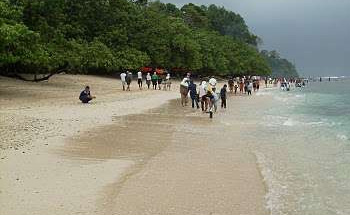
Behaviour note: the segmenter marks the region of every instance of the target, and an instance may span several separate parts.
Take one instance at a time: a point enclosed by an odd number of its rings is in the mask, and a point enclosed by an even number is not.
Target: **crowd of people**
[[[181,102],[182,106],[186,106],[188,102],[188,94],[191,100],[192,108],[200,109],[204,112],[209,113],[211,119],[213,116],[213,112],[217,112],[218,103],[221,99],[221,108],[226,109],[227,107],[227,100],[228,86],[231,93],[237,94],[239,88],[239,93],[242,94],[252,95],[252,91],[258,91],[260,87],[260,82],[258,79],[254,79],[250,77],[235,78],[231,78],[228,80],[228,84],[224,84],[220,90],[217,89],[217,81],[213,76],[208,79],[202,79],[198,87],[197,86],[192,78],[189,72],[186,77],[181,81],[180,86]]]
[[[170,90],[171,86],[170,73],[168,73],[165,75],[159,75],[155,72],[151,75],[152,74],[148,72],[145,78],[146,84],[148,89],[150,89],[152,83],[152,89],[155,90],[162,90],[160,89],[166,90]],[[124,91],[129,91],[131,90],[130,86],[133,78],[133,74],[131,72],[127,71],[120,74],[120,79],[122,84],[123,90]],[[140,70],[137,74],[138,86],[141,91],[143,88],[144,77],[141,71]]]
[[[223,85],[221,89],[217,89],[217,80],[213,77],[200,80],[199,86],[196,84],[190,73],[187,73],[186,77],[180,82],[181,105],[186,106],[188,102],[188,98],[189,96],[193,108],[201,109],[204,113],[209,113],[211,118],[213,116],[213,112],[216,112],[218,107],[218,102],[221,101],[221,108],[226,109],[227,107],[227,93],[229,92],[233,94],[243,94],[252,95],[252,92],[260,90],[260,83],[259,79],[248,77],[229,78],[228,83]],[[152,75],[148,72],[144,78],[142,71],[137,72],[137,80],[138,88],[142,91],[144,82],[144,80],[148,89],[159,90],[171,90],[171,83],[170,72],[164,75],[160,75],[155,72]],[[130,91],[133,78],[132,72],[127,71],[120,74],[120,78],[123,91]],[[87,85],[80,95],[79,98],[82,103],[87,103],[96,98],[97,97],[91,96],[90,87]]]

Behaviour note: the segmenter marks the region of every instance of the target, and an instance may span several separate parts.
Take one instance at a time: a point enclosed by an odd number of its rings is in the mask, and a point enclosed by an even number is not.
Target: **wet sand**
[[[208,115],[189,109],[184,109],[178,105],[178,101],[173,101],[168,104],[143,114],[132,115],[115,118],[115,125],[108,126],[98,129],[94,138],[79,137],[71,141],[60,153],[74,159],[96,159],[100,160],[121,159],[132,160],[135,164],[125,172],[121,178],[104,187],[104,191],[98,202],[99,214],[231,214],[268,214],[264,203],[265,188],[253,154],[241,138],[239,129],[233,130],[225,124],[220,123],[221,119],[209,120]]]
[[[59,85],[68,78],[77,81],[76,85],[65,86],[69,93],[62,98],[36,96],[25,105],[20,105],[17,99],[4,96],[1,101],[9,101],[1,109],[2,118],[13,118],[12,124],[5,120],[1,127],[1,135],[7,137],[1,143],[5,149],[1,151],[0,206],[0,214],[104,214],[246,214],[263,215],[269,213],[265,208],[265,187],[253,154],[239,131],[247,128],[238,121],[227,121],[224,117],[235,112],[221,111],[210,121],[207,114],[180,107],[177,100],[168,101],[179,96],[176,89],[172,92],[134,92],[126,97],[111,80],[101,78],[78,76],[78,78],[105,85],[96,91],[102,91],[111,86],[110,92],[103,95],[100,101],[88,107],[88,111],[75,102],[67,102],[64,98],[71,95],[80,85],[76,77],[64,76],[56,83]],[[228,105],[238,107],[252,104],[255,98],[234,97],[229,99]],[[46,129],[31,130],[26,132],[17,128],[22,125],[31,127],[35,121]],[[28,135],[32,138],[23,146],[12,143],[16,141],[21,143]],[[35,94],[36,85],[26,84],[33,89],[31,93]],[[25,117],[29,117],[34,120],[18,122]],[[43,86],[51,92],[58,88]],[[64,103],[52,104],[53,99]],[[36,130],[44,138],[37,138]],[[14,88],[17,83],[10,83]],[[23,108],[29,103],[29,108]]]

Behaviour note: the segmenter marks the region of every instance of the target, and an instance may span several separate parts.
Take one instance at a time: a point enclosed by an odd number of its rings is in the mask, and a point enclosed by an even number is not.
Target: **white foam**
[[[283,213],[285,207],[285,203],[284,205],[282,197],[287,194],[288,190],[288,187],[279,180],[278,177],[269,164],[269,163],[266,158],[262,153],[257,152],[253,153],[255,154],[260,171],[268,191],[265,197],[266,201],[266,208],[270,211],[271,215],[285,215],[285,213]]]
[[[337,139],[344,141],[350,140],[349,139],[346,135],[342,134],[338,134],[337,137]]]
[[[290,118],[287,119],[289,120],[287,120],[282,124],[285,126],[291,126],[289,127],[294,126],[300,123]]]

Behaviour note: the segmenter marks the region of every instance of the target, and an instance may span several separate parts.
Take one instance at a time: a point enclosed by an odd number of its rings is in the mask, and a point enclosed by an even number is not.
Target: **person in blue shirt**
[[[90,100],[97,98],[93,96],[92,97],[90,91],[90,87],[88,86],[86,86],[84,90],[80,93],[79,100],[83,103],[89,103],[89,101],[92,101]]]
[[[193,80],[191,80],[189,85],[188,89],[190,93],[190,95],[192,102],[192,108],[196,107],[194,105],[195,103],[198,110],[199,108],[198,99],[197,88],[196,84],[193,83]]]

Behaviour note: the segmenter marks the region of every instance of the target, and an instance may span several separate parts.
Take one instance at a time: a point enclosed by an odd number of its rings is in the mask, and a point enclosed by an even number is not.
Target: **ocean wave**
[[[297,98],[305,98],[305,94],[298,94],[294,96]]]
[[[266,208],[269,210],[271,215],[279,215],[284,214],[283,212],[285,209],[285,205],[283,202],[283,196],[287,195],[288,192],[287,185],[283,184],[271,167],[265,156],[261,153],[257,152],[255,152],[256,159],[259,167],[260,172],[263,178],[265,185],[267,188],[267,193],[265,197],[266,201]]]
[[[302,115],[295,115],[283,116],[283,114],[280,115],[276,113],[276,115],[272,114],[270,114],[264,115],[262,122],[261,120],[261,125],[269,127],[282,127],[280,126],[293,127],[297,126],[306,127],[329,127],[340,126],[341,124],[342,123],[337,123],[328,119],[324,118],[314,119],[308,118],[308,116]]]
[[[336,138],[339,140],[345,141],[349,140],[348,136],[347,136],[343,134],[337,134]]]

